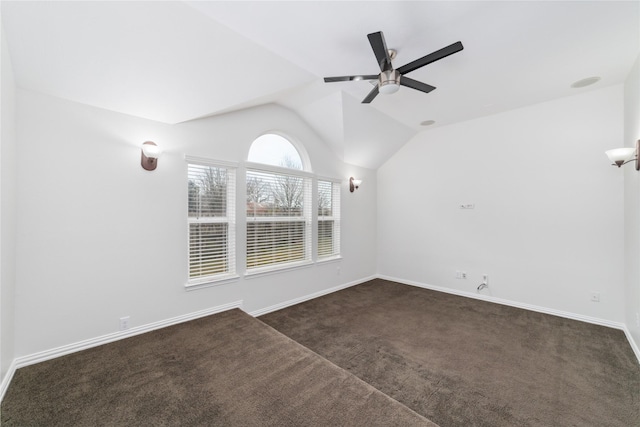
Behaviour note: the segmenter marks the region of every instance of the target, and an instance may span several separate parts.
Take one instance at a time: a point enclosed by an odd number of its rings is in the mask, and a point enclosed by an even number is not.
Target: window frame
[[[203,218],[189,217],[189,190],[186,197],[187,219],[187,261],[185,290],[189,291],[228,283],[241,279],[250,279],[265,275],[276,274],[289,270],[312,267],[317,264],[341,260],[341,217],[340,205],[344,180],[335,177],[317,176],[312,172],[308,155],[300,143],[279,132],[269,132],[286,139],[299,153],[303,169],[298,169],[247,160],[235,162],[185,155],[187,185],[189,181],[190,164],[201,166],[226,169],[231,185],[227,185],[226,217],[213,216]],[[302,222],[304,226],[303,258],[298,260],[278,262],[256,267],[248,267],[249,241],[249,224],[269,221],[282,223],[293,222]],[[248,211],[247,192],[248,177],[251,172],[272,175],[284,175],[302,179],[303,187],[302,214],[297,216],[259,215],[252,216]],[[227,259],[229,263],[229,271],[190,279],[191,242],[190,237],[190,226],[195,223],[216,223],[227,224]],[[333,252],[328,255],[321,255],[319,249],[320,242],[319,225],[324,221],[333,221],[332,244]],[[330,182],[332,187],[332,216],[319,215],[319,188],[322,182]],[[279,257],[271,255],[273,260]],[[276,208],[272,205],[274,215]]]
[[[237,264],[237,205],[236,207],[238,163],[227,162],[185,155],[185,160],[187,167],[187,186],[189,181],[190,166],[211,167],[221,169],[226,169],[227,176],[226,195],[226,216],[222,217],[211,216],[207,217],[189,217],[189,195],[187,190],[187,275],[187,281],[185,285],[186,290],[192,290],[206,287],[215,286],[239,279]],[[223,224],[228,224],[227,229],[226,255],[229,268],[226,272],[191,278],[190,270],[191,258],[191,224]]]
[[[315,176],[308,171],[246,161],[245,166],[245,246],[245,277],[249,278],[281,271],[309,266],[313,264],[313,246],[312,211],[314,204],[312,195]],[[303,211],[301,216],[251,216],[246,209],[246,189],[250,172],[276,176],[289,176],[303,179]],[[278,262],[256,267],[249,267],[248,263],[249,241],[249,223],[276,222],[282,223],[293,222],[304,222],[304,240],[303,244],[304,252],[303,259],[285,262]]]
[[[316,250],[316,262],[324,262],[341,259],[341,188],[342,182],[338,179],[322,177],[315,177],[317,193],[315,208],[317,213],[317,235],[315,244]],[[320,223],[327,221],[333,221],[332,240],[332,250],[331,254],[325,255],[320,255]],[[331,183],[331,216],[320,215],[319,210],[320,186],[320,182]]]

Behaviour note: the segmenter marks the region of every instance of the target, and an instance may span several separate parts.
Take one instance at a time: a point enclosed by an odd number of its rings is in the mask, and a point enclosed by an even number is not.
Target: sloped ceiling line
[[[614,1],[573,2],[519,1],[452,2],[448,1],[408,2],[384,1],[345,2],[197,1],[137,2],[30,2],[2,1],[2,26],[10,51],[16,83],[23,88],[106,109],[167,123],[176,123],[274,102],[294,110],[311,125],[338,157],[351,164],[375,169],[422,128],[419,123],[433,119],[438,127],[624,82],[640,50],[640,2]],[[388,47],[397,49],[396,67],[460,40],[466,47],[463,51],[412,72],[410,77],[438,88],[428,94],[405,88],[390,96],[379,96],[369,105],[359,104],[372,87],[367,81],[324,84],[321,77],[377,72],[378,67],[366,34],[383,30]],[[602,77],[596,85],[572,90],[570,83],[591,76]]]

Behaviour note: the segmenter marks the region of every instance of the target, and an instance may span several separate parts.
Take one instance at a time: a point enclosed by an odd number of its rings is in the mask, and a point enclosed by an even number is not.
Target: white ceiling
[[[291,108],[307,121],[343,161],[375,169],[422,128],[421,121],[434,120],[440,126],[624,82],[640,49],[640,3],[635,1],[555,2],[363,1],[235,2],[209,1],[167,2],[2,2],[2,25],[11,53],[16,81],[20,87],[103,108],[171,124],[271,102]],[[366,34],[383,30],[388,47],[399,51],[393,66],[397,67],[460,40],[465,50],[407,75],[438,88],[427,95],[402,86],[396,95],[380,95],[369,105],[359,103],[373,87],[368,81],[324,84],[322,77],[358,74],[378,74],[378,68]],[[601,76],[599,83],[582,89],[569,88],[572,82],[589,76]]]

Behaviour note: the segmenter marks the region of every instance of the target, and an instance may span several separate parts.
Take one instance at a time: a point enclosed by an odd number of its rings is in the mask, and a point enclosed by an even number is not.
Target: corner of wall
[[[640,265],[638,261],[640,257],[640,225],[637,220],[640,215],[640,174],[632,168],[626,168],[625,172],[624,213],[625,245],[625,273],[624,277],[625,299],[625,321],[627,328],[627,335],[637,356],[640,343]],[[640,138],[640,56],[639,54],[624,84],[624,145],[630,147]]]
[[[1,48],[0,53],[0,88],[2,95],[0,106],[0,314],[0,400],[13,374],[15,353],[14,346],[15,326],[14,305],[15,283],[16,276],[15,272],[16,212],[16,171],[15,167],[16,147],[15,112],[15,86],[8,46],[2,28],[0,27]]]

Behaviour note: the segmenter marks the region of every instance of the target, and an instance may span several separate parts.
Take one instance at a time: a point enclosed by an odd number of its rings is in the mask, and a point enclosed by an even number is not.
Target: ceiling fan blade
[[[382,31],[373,33],[367,35],[370,43],[379,65],[381,71],[387,71],[392,69],[391,59],[384,38]]]
[[[435,87],[413,79],[403,76],[400,79],[400,85],[404,86],[420,91],[427,93],[431,92],[432,90],[436,89]]]
[[[328,83],[331,82],[352,81],[369,80],[374,80],[378,79],[378,75],[356,75],[354,76],[348,76],[330,77],[326,77],[325,76],[324,81]]]
[[[437,61],[460,51],[463,50],[463,46],[461,42],[457,42],[425,56],[409,63],[397,69],[398,72],[402,75],[408,73],[431,63]]]
[[[363,100],[362,103],[368,104],[369,103],[377,96],[379,92],[378,90],[378,86],[377,84]]]

